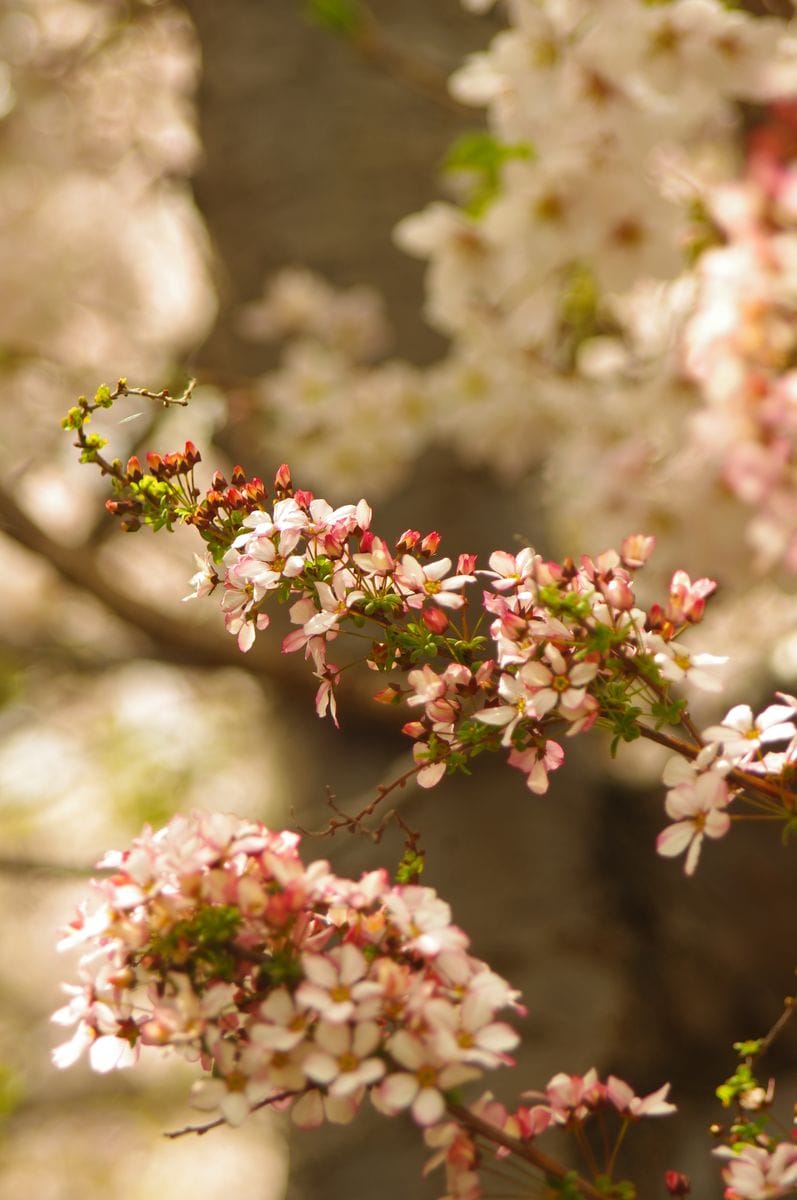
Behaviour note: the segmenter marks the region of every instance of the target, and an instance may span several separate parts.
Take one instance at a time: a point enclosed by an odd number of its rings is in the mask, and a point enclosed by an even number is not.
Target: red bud
[[[129,458],[126,468],[126,474],[128,479],[132,482],[139,482],[143,476],[143,470],[139,459],[134,455]]]
[[[443,610],[437,607],[424,607],[421,612],[421,618],[425,626],[434,634],[443,634],[448,627],[449,621]]]
[[[669,1194],[673,1196],[687,1196],[691,1190],[691,1182],[687,1174],[668,1169],[665,1173],[665,1185]]]

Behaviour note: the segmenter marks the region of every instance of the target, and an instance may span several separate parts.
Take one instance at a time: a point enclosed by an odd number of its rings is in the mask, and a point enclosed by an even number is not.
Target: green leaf
[[[62,420],[61,425],[64,430],[72,430],[76,431],[82,428],[82,426],[90,420],[90,416],[82,406],[73,406],[68,410],[67,414]]]
[[[466,212],[475,217],[480,216],[500,192],[502,167],[505,163],[513,159],[532,160],[536,155],[530,143],[503,143],[490,132],[479,130],[463,134],[452,143],[443,161],[443,170],[449,174],[466,173],[473,177],[471,192],[464,206]]]
[[[396,882],[400,884],[409,884],[420,878],[425,865],[425,855],[421,853],[407,848],[396,871]]]
[[[304,10],[307,19],[339,36],[354,37],[361,31],[365,23],[365,16],[363,8],[359,0],[309,0]]]
[[[732,1043],[734,1050],[742,1057],[751,1057],[760,1053],[764,1040],[765,1039],[759,1038]]]

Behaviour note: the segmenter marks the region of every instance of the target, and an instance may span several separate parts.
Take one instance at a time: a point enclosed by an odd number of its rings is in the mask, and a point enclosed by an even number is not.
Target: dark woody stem
[[[466,1129],[485,1138],[491,1142],[508,1150],[516,1156],[523,1159],[539,1169],[549,1176],[562,1181],[566,1179],[574,1185],[588,1200],[606,1200],[605,1194],[574,1172],[569,1170],[543,1152],[524,1142],[505,1133],[493,1125],[472,1113],[468,1108],[460,1104],[449,1102],[446,1107],[452,1117]]]

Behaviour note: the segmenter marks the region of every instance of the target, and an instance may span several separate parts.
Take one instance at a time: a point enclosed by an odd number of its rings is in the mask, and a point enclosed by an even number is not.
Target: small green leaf
[[[425,855],[421,853],[407,848],[396,870],[396,882],[400,884],[409,884],[420,878],[425,865]]]
[[[307,19],[339,36],[350,37],[356,36],[361,30],[365,22],[365,15],[360,0],[309,0],[305,8],[305,14]]]
[[[473,180],[470,194],[464,206],[466,212],[475,217],[480,216],[500,192],[502,166],[508,161],[514,159],[532,160],[536,154],[530,143],[503,143],[490,132],[479,130],[463,134],[454,141],[447,152],[443,162],[443,170],[449,174],[466,173],[472,176]]]

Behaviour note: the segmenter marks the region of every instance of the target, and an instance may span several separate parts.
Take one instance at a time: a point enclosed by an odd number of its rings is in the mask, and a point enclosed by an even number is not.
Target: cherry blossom
[[[704,835],[716,839],[725,835],[730,827],[730,818],[724,810],[732,797],[725,779],[720,772],[710,770],[698,775],[694,782],[682,782],[667,793],[665,808],[667,815],[675,822],[658,835],[656,846],[658,854],[672,858],[687,850],[684,872],[691,876],[696,868]]]

